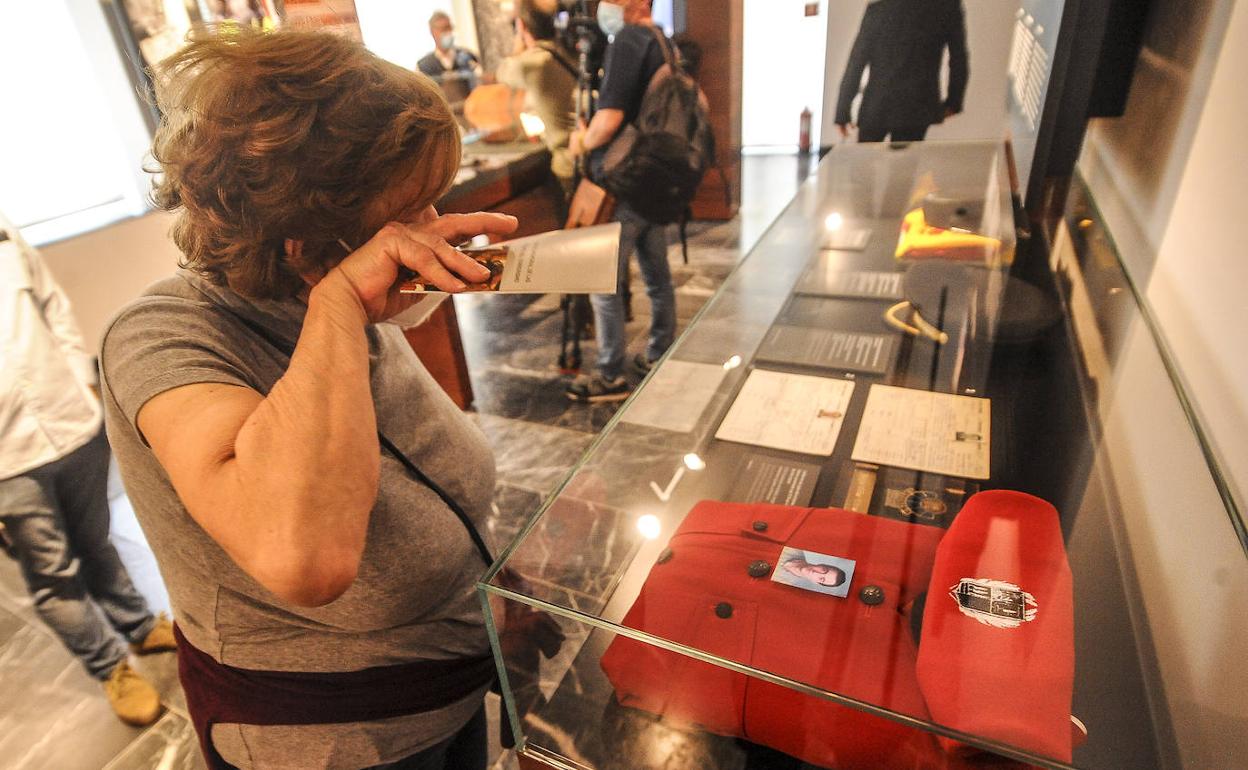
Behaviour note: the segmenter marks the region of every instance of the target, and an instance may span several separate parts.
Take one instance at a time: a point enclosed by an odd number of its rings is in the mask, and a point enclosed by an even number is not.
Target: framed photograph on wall
[[[311,29],[320,29],[337,33],[358,41],[363,41],[356,7],[354,0],[274,0],[283,24],[296,28]]]
[[[140,55],[139,65],[146,70],[179,49],[193,26],[201,24],[206,20],[198,0],[112,0],[111,4],[123,25],[122,32],[127,33]]]
[[[154,130],[159,118],[153,95],[151,72],[155,65],[181,48],[192,29],[212,24],[226,31],[232,25],[246,24],[259,29],[273,29],[281,22],[277,0],[101,0],[118,48],[128,65],[127,69],[143,108],[149,129]]]

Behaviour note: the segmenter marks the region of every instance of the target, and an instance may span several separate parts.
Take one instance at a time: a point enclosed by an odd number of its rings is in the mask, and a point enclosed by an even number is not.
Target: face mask
[[[624,11],[623,7],[605,1],[599,3],[597,10],[597,21],[601,30],[609,36],[613,36],[625,27]]]
[[[454,44],[454,37],[453,33],[446,33],[439,38],[439,44],[443,50],[449,50],[453,48]]]

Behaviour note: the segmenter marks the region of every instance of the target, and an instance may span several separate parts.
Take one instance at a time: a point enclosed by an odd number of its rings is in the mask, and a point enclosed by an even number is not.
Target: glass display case
[[[1140,479],[1157,470],[1183,468],[1184,499],[1195,500],[1180,525],[1216,544],[1221,581],[1198,601],[1227,601],[1246,581],[1238,512],[1162,354],[1137,332],[1143,317],[1106,237],[1094,250],[1095,214],[1078,201],[1054,248],[1037,256],[1016,242],[1005,150],[995,143],[838,145],[617,415],[557,492],[511,543],[481,583],[511,730],[524,760],[560,768],[887,768],[1192,766],[1203,729],[1177,724],[1176,697],[1202,699],[1197,686],[1176,694],[1173,671],[1191,673],[1200,628],[1171,629],[1184,580],[1141,576],[1172,558],[1153,523],[1175,513],[1154,504]],[[1172,426],[1165,452],[1131,452],[1144,439],[1114,432],[1143,420]],[[1153,385],[1143,396],[1130,383],[1149,376]],[[1123,352],[1142,343],[1151,356]]]

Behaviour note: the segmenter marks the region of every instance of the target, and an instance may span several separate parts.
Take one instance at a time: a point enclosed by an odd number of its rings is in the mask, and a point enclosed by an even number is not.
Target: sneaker
[[[148,726],[156,721],[161,711],[159,695],[153,686],[130,667],[128,661],[122,660],[102,684],[110,704],[117,715],[124,722],[133,726]]]
[[[154,653],[176,651],[176,642],[172,622],[162,611],[157,617],[154,625],[141,642],[131,644],[132,651],[140,656]]]
[[[621,401],[627,398],[631,393],[632,389],[624,377],[617,377],[612,380],[608,380],[596,373],[592,375],[583,375],[579,377],[568,386],[565,392],[568,398],[574,401],[586,403],[595,403]]]
[[[637,373],[644,377],[650,372],[654,365],[655,361],[648,359],[645,353],[639,353],[634,358],[632,362],[633,366]]]

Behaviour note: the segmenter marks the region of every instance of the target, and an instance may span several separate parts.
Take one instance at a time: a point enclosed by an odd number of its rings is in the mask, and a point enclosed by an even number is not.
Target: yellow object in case
[[[924,210],[920,207],[909,212],[903,219],[895,255],[897,260],[940,259],[981,263],[991,265],[997,262],[1002,246],[1000,239],[984,236],[960,229],[948,229],[932,226],[927,223]]]

